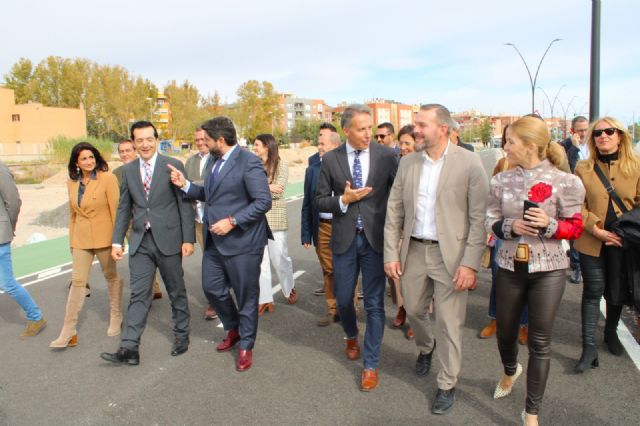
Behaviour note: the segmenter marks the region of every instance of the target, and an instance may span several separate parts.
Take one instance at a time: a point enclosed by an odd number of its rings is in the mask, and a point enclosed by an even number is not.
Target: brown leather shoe
[[[229,331],[227,335],[220,344],[217,345],[216,350],[219,352],[224,352],[230,350],[240,339],[239,333],[237,329]]]
[[[395,328],[399,328],[401,327],[405,324],[406,320],[406,311],[403,306],[400,306],[397,313],[396,317],[393,323],[393,327]]]
[[[494,320],[493,318],[488,325],[481,330],[478,337],[482,339],[484,339],[488,338],[492,336],[496,333],[496,327],[497,327],[495,318]]]
[[[519,329],[518,340],[519,344],[522,345],[527,345],[528,341],[528,326],[524,325],[524,326],[521,325]]]
[[[362,372],[361,381],[361,385],[360,390],[366,392],[370,391],[376,388],[378,384],[378,369],[364,369]]]
[[[242,372],[248,370],[252,365],[252,350],[242,350],[242,348],[239,352],[236,366],[236,370]]]
[[[293,288],[290,293],[289,298],[288,296],[287,303],[290,304],[294,304],[297,302],[298,296],[296,291],[295,288]]]
[[[259,316],[261,316],[266,312],[272,313],[274,311],[274,307],[273,303],[266,303],[262,304],[259,304],[258,312]]]
[[[153,293],[152,301],[153,300],[163,299],[162,298],[163,296],[161,292],[157,292]]]
[[[321,327],[325,327],[330,325],[330,324],[334,322],[334,320],[335,314],[331,313],[329,313],[320,318],[317,323],[317,326]]]
[[[347,346],[345,351],[346,355],[349,360],[356,360],[360,358],[360,349],[357,338],[353,338],[355,339],[346,339],[346,342]]]

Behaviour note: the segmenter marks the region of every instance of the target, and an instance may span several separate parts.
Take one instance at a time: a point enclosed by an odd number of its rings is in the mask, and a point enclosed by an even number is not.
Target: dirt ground
[[[22,205],[15,236],[12,245],[16,247],[46,239],[50,239],[66,235],[68,231],[67,227],[56,227],[40,225],[36,223],[43,212],[59,211],[66,216],[65,210],[62,206],[68,203],[68,197],[66,185],[68,177],[67,171],[61,165],[61,170],[41,184],[23,185],[18,185],[19,190],[22,201]],[[317,151],[315,147],[306,147],[294,149],[284,149],[280,150],[281,157],[289,166],[289,182],[303,181],[308,157]],[[110,162],[110,169],[118,167],[121,162]],[[67,217],[58,219],[57,223],[66,223]],[[181,160],[186,161],[187,155]]]

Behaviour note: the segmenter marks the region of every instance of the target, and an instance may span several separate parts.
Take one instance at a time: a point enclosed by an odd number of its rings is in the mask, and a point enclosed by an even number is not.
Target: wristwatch
[[[235,217],[230,216],[230,221],[231,223],[234,227],[237,226],[237,222],[235,218]]]

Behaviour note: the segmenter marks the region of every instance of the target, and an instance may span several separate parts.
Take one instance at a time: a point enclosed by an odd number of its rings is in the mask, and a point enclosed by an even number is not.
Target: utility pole
[[[592,122],[599,117],[600,89],[600,36],[601,0],[592,0],[592,21],[591,42],[590,87],[589,112],[589,120]]]

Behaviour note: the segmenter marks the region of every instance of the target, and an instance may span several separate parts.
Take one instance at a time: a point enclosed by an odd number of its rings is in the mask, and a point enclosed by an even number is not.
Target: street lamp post
[[[532,108],[532,113],[535,113],[535,91],[538,74],[542,63],[546,55],[554,43],[563,39],[557,38],[550,42],[547,48],[541,58],[539,62],[534,76],[532,77],[529,67],[523,56],[515,44],[511,43],[505,43],[505,45],[510,46],[514,48],[524,64],[529,77],[531,86]]]
[[[563,138],[566,138],[567,117],[569,110],[569,109],[572,105],[573,101],[577,98],[577,96],[573,96],[567,105],[565,109],[565,107],[559,99],[558,101],[563,111]]]
[[[550,117],[553,118],[554,116],[554,112],[555,104],[561,91],[566,85],[564,83],[558,90],[556,93],[552,102],[546,92],[541,86],[537,86],[538,89],[542,90],[542,91],[548,102],[550,106]],[[554,126],[552,129],[552,134],[555,131],[557,137],[557,128]]]

